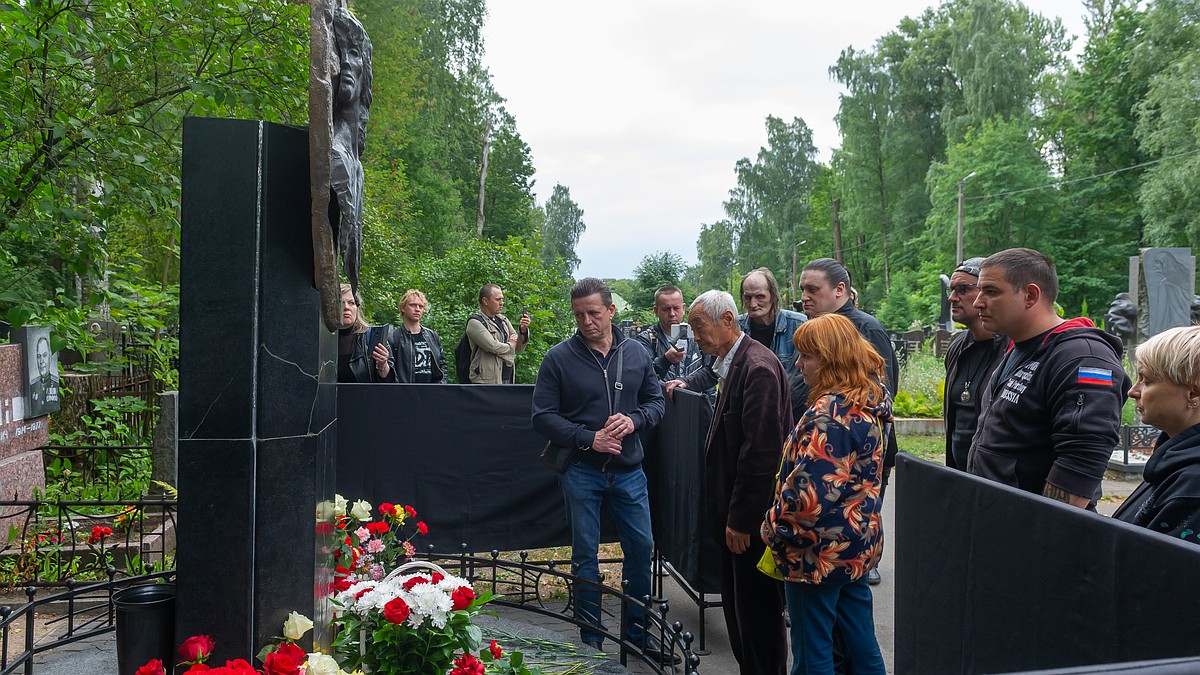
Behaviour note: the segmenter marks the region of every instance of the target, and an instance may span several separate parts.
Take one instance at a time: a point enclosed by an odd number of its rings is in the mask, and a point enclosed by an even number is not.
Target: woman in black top
[[[388,327],[378,327],[375,331],[363,320],[361,310],[361,298],[356,295],[348,283],[340,286],[342,301],[342,326],[339,332],[338,367],[338,383],[395,382],[394,362],[390,345],[392,339]],[[383,339],[372,339],[371,335],[380,335]]]
[[[1144,481],[1114,514],[1115,518],[1194,543],[1200,543],[1200,325],[1174,328],[1155,335],[1137,348],[1138,378],[1128,394],[1137,401],[1136,407],[1144,422],[1163,431],[1143,471]]]

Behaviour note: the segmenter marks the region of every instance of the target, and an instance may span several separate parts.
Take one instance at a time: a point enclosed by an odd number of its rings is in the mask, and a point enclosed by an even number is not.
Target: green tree
[[[580,237],[586,228],[583,218],[584,211],[571,199],[569,188],[561,184],[556,184],[544,207],[544,222],[542,228],[542,259],[548,263],[560,259],[566,266],[568,274],[573,274],[580,262],[574,250]]]
[[[691,289],[685,289],[681,286],[688,267],[680,255],[667,251],[661,251],[644,256],[634,271],[634,278],[626,300],[634,310],[644,310],[654,305],[654,292],[663,285],[672,285],[680,287],[686,297],[692,297]]]
[[[703,289],[728,289],[729,281],[735,267],[734,240],[733,226],[726,220],[721,220],[711,224],[702,224],[697,243],[698,271],[697,287]]]
[[[179,167],[182,120],[186,114],[264,118],[301,125],[306,121],[307,83],[307,14],[304,7],[282,0],[266,0],[252,4],[220,1],[202,4],[180,0],[45,0],[0,5],[0,67],[9,77],[0,89],[0,136],[3,140],[0,178],[0,303],[83,302],[91,283],[99,283],[105,258],[144,253],[140,266],[126,269],[167,286],[177,275],[174,251],[178,228]]]

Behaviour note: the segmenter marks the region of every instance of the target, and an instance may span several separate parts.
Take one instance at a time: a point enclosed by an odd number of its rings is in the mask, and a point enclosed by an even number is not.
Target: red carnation
[[[449,675],[483,675],[486,673],[484,664],[469,652],[460,656],[454,660],[454,666]]]
[[[395,598],[384,605],[383,612],[384,618],[388,621],[395,624],[403,623],[408,617],[410,613],[410,607],[400,598]]]
[[[390,529],[389,525],[384,522],[373,522],[365,525],[365,528],[371,533],[378,536],[387,533]]]
[[[417,514],[416,510],[410,505],[404,505],[404,509],[408,517],[415,517]]]
[[[195,635],[184,641],[182,645],[178,648],[178,652],[181,656],[184,663],[201,663],[207,659],[215,647],[215,643],[209,635]]]
[[[428,526],[422,521],[417,522],[417,529],[420,534],[424,535],[428,533]]]
[[[397,510],[396,506],[387,502],[379,504],[378,509],[381,514],[392,516],[395,515]]]
[[[263,671],[265,675],[299,675],[302,666],[307,658],[307,654],[301,649],[292,643],[285,643],[265,657]]]
[[[496,640],[492,639],[489,649],[492,655],[494,660],[498,660],[502,658],[502,649]]]
[[[418,575],[406,580],[402,585],[406,591],[410,591],[417,585],[425,583],[430,583],[430,579],[426,577]]]
[[[475,599],[475,595],[473,589],[469,586],[462,586],[455,590],[451,597],[453,603],[452,610],[460,610],[465,609],[470,606]]]
[[[152,659],[136,671],[135,675],[165,675],[164,667],[162,661],[157,659]]]
[[[324,535],[328,535],[332,532],[333,528],[332,524],[327,522],[321,522],[316,525],[316,534],[324,536]]]

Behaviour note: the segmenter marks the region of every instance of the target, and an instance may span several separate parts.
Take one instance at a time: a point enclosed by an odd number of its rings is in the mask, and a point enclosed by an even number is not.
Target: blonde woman
[[[338,370],[338,383],[395,382],[393,350],[390,345],[392,341],[388,330],[375,331],[362,319],[361,300],[353,291],[349,284],[342,284],[340,288],[342,301],[342,326],[339,331]],[[372,339],[372,334],[380,335],[382,339]]]

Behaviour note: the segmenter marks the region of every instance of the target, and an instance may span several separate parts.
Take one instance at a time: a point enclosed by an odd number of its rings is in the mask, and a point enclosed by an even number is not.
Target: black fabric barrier
[[[895,673],[997,673],[1198,656],[1196,599],[1200,597],[1200,547],[902,454],[896,466],[895,534],[889,539],[896,548],[895,607]]]
[[[707,525],[703,445],[712,414],[712,406],[702,394],[677,388],[672,399],[667,400],[665,418],[656,429],[647,452],[645,466],[650,482],[650,501],[655,540],[661,554],[696,591],[703,593],[719,593],[719,566],[717,562],[717,543],[710,534]]]
[[[346,384],[338,386],[337,492],[349,499],[365,499],[375,506],[383,501],[415,505],[431,532],[413,542],[456,553],[465,542],[473,552],[520,550],[570,545],[569,529],[556,476],[537,459],[546,441],[533,431],[530,421],[532,385],[428,385]],[[646,466],[656,540],[665,557],[697,591],[718,593],[716,561],[708,552],[716,545],[704,530],[703,442],[712,408],[702,396],[686,391],[668,403],[663,423],[643,438],[648,442]],[[602,540],[616,541],[615,529],[606,515]]]
[[[338,433],[336,483],[338,493],[349,499],[365,499],[375,506],[384,501],[413,505],[431,532],[413,541],[419,546],[434,545],[437,550],[458,552],[464,542],[475,552],[519,550],[570,545],[569,529],[556,476],[537,459],[546,441],[533,431],[530,418],[532,385],[464,385],[342,384],[338,388]]]

